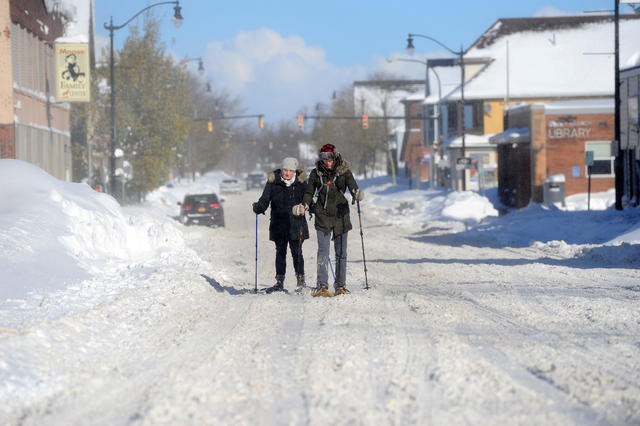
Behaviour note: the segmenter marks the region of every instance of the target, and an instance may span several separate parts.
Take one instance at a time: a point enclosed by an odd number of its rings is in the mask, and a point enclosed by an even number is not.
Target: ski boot
[[[267,294],[278,291],[285,291],[284,288],[284,275],[277,275],[276,278],[276,283],[274,286],[266,288],[265,291]]]
[[[313,297],[320,297],[318,296],[325,297],[332,297],[333,295],[328,289],[326,285],[319,285],[312,294]]]
[[[336,286],[335,287],[334,295],[346,294],[350,294],[350,291],[345,288],[347,287],[340,285]]]

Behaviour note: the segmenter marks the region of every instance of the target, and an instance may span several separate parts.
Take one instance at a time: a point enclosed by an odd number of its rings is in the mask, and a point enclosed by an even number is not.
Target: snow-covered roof
[[[420,80],[385,80],[375,81],[358,81],[354,82],[353,94],[354,104],[356,114],[367,114],[373,116],[382,116],[386,113],[387,116],[404,116],[404,107],[402,100],[416,91],[424,91],[424,83]],[[405,123],[404,119],[389,119],[390,128],[399,128],[403,130]]]
[[[90,36],[91,20],[94,15],[91,13],[93,6],[93,0],[44,0],[45,6],[49,11],[58,8],[67,20],[65,27],[65,35],[55,40],[56,42],[63,43],[85,43],[89,42]]]
[[[490,57],[493,61],[466,83],[465,88],[465,99],[486,99],[521,98],[612,96],[614,92],[614,24],[612,16],[579,16],[535,18],[501,19],[478,39],[465,53],[467,58]],[[631,66],[640,51],[640,46],[637,42],[640,38],[640,16],[622,15],[620,21],[620,54],[621,66]],[[460,91],[458,87],[448,97],[449,101],[460,99]]]
[[[544,104],[545,114],[551,114],[580,113],[585,114],[613,113],[615,108],[614,101],[613,99],[590,99],[586,100],[566,101],[549,102]]]
[[[504,144],[513,143],[530,142],[530,128],[513,128],[505,131],[501,133],[495,135],[489,138],[489,143],[494,144]]]
[[[410,95],[404,98],[402,102],[408,102],[423,101],[428,104],[433,104],[437,103],[448,94],[459,86],[460,80],[460,66],[453,66],[451,67],[431,67],[431,71],[429,77],[429,94],[425,102],[424,84],[420,89],[416,90]]]

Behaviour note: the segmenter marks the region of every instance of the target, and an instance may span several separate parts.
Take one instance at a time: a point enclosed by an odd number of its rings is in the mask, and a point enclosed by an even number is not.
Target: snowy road
[[[120,290],[111,300],[79,313],[0,330],[0,355],[25,356],[21,369],[24,385],[2,395],[1,424],[415,424],[640,424],[640,273],[636,268],[600,265],[596,254],[581,258],[563,244],[510,248],[479,240],[467,241],[452,232],[452,223],[431,223],[412,228],[391,226],[369,212],[363,203],[369,291],[359,289],[364,279],[360,241],[357,229],[350,233],[348,282],[352,295],[325,299],[293,294],[253,295],[255,223],[249,204],[259,196],[255,191],[226,198],[227,229],[184,228],[186,242],[204,262],[185,260],[181,269],[158,262],[90,283],[97,286],[118,282]],[[267,238],[268,219],[260,215],[259,242],[259,286],[272,285],[274,248]],[[306,270],[311,284],[315,278],[315,241],[314,237],[304,245]],[[292,289],[295,281],[289,259],[286,287]]]

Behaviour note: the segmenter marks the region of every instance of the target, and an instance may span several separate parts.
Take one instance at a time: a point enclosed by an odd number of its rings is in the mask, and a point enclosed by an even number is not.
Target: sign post
[[[586,151],[586,160],[585,160],[587,168],[588,178],[588,211],[590,211],[590,199],[591,185],[591,181],[592,167],[594,163],[594,152],[592,151]]]

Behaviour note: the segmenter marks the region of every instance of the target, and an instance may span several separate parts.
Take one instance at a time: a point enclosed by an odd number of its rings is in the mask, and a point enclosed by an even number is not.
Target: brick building
[[[614,100],[589,100],[541,103],[521,105],[508,109],[506,121],[508,130],[490,138],[490,141],[498,146],[498,184],[501,201],[506,205],[518,208],[526,206],[530,201],[543,202],[543,181],[550,176],[562,174],[565,178],[565,195],[588,192],[588,168],[586,164],[586,151],[593,151],[594,163],[591,169],[591,192],[602,192],[614,188],[614,176],[612,148],[612,142],[614,138]]]
[[[65,18],[55,6],[52,11],[47,9],[47,3],[42,0],[0,0],[0,91],[0,158],[11,158],[23,160],[34,164],[61,180],[71,180],[71,159],[69,105],[65,103],[56,103],[53,93],[54,83],[54,55],[53,42],[64,33]]]

